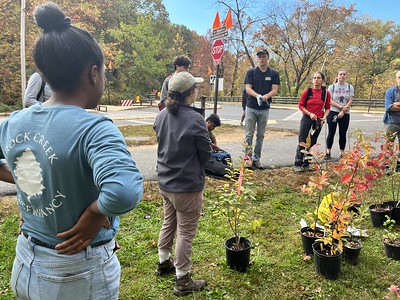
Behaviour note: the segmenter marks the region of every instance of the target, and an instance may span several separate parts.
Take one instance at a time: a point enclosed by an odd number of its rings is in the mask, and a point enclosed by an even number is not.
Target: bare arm
[[[0,180],[9,183],[13,183],[14,185],[14,179],[9,168],[7,164],[2,164],[4,165],[0,165]]]
[[[57,237],[62,238],[68,238],[67,240],[55,246],[59,254],[74,254],[79,252],[85,248],[91,243],[98,233],[103,226],[109,229],[111,225],[110,224],[107,217],[101,213],[98,207],[96,200],[85,210],[74,227],[64,232],[58,234]]]
[[[392,111],[400,111],[400,102],[394,102],[391,108],[389,109]]]
[[[277,95],[279,86],[280,85],[274,84],[273,83],[271,91],[264,95],[262,95],[263,99],[263,101],[267,101],[268,99],[273,97],[273,96]]]

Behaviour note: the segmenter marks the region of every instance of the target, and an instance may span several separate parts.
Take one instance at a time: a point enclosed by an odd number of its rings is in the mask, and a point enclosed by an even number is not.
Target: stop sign
[[[224,44],[222,40],[220,39],[216,39],[213,44],[211,53],[214,60],[214,62],[216,62],[219,64],[221,58],[224,52]]]

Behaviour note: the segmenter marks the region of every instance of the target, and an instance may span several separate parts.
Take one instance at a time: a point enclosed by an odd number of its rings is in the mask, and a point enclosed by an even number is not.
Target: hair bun
[[[35,20],[38,26],[44,30],[44,32],[47,32],[55,30],[59,30],[70,26],[71,22],[71,18],[65,17],[65,15],[57,5],[51,2],[49,2],[39,6],[35,9],[34,14]]]

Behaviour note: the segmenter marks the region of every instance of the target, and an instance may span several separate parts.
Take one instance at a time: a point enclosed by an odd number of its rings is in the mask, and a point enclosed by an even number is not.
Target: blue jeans
[[[90,299],[118,299],[118,295],[121,269],[119,262],[114,252],[115,240],[111,240],[109,243],[93,248],[89,246],[84,250],[76,254],[70,255],[58,254],[56,250],[43,247],[34,244],[27,238],[21,234],[18,238],[16,249],[16,257],[13,265],[11,279],[11,285],[12,289],[19,299],[28,299],[33,300],[38,299],[45,300],[64,299],[79,300]]]
[[[258,110],[252,108],[246,107],[245,116],[245,144],[251,147],[245,154],[252,155],[252,161],[260,161],[265,132],[269,116],[269,109]],[[256,142],[254,148],[253,152],[253,138],[256,126],[257,124]]]

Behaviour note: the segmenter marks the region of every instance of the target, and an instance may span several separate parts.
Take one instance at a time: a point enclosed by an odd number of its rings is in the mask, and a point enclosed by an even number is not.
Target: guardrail
[[[384,108],[384,99],[362,99],[356,98],[354,99],[353,100],[353,107],[366,107],[370,106],[372,108]],[[273,99],[273,103],[278,104],[288,104],[297,105],[299,100],[299,97],[274,97]],[[222,97],[218,97],[218,102],[241,102],[242,100],[241,96],[234,96],[232,97],[228,96],[224,96]],[[214,102],[214,97],[208,97],[207,96],[206,101],[210,102]]]

